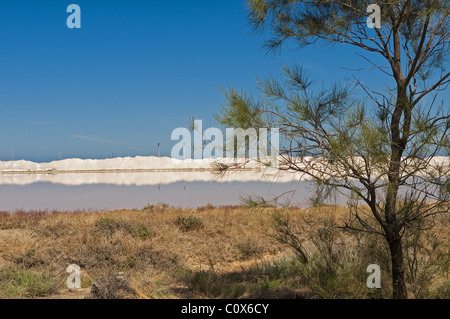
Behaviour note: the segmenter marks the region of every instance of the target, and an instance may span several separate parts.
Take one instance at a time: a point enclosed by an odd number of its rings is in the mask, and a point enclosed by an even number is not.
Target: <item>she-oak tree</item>
[[[381,28],[367,28],[367,1],[353,0],[343,1],[321,0],[247,0],[249,21],[255,30],[271,34],[265,48],[269,51],[279,51],[286,42],[296,43],[301,48],[316,44],[346,45],[358,48],[360,55],[368,64],[368,68],[385,73],[389,90],[380,93],[379,88],[369,87],[357,80],[356,84],[367,97],[364,101],[355,98],[347,86],[334,86],[328,89],[314,90],[303,69],[298,67],[284,67],[283,82],[272,77],[259,82],[261,94],[258,100],[232,89],[225,92],[226,103],[215,117],[221,124],[244,127],[278,127],[283,140],[280,150],[279,170],[297,171],[317,182],[318,187],[346,190],[352,200],[350,204],[352,218],[345,228],[382,235],[389,246],[392,271],[393,298],[407,298],[402,240],[405,230],[419,227],[417,222],[435,214],[449,212],[450,192],[449,152],[450,148],[450,114],[448,103],[437,103],[438,93],[446,89],[450,82],[450,72],[446,70],[450,36],[449,13],[450,1],[434,0],[386,0],[378,3],[381,10]],[[382,57],[384,64],[373,62],[374,54]],[[361,206],[361,202],[369,208],[370,214]],[[219,169],[226,170],[237,166],[231,165]]]

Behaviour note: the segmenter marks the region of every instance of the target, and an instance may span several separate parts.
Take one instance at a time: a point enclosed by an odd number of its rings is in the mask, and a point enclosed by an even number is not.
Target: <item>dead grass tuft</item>
[[[91,289],[89,297],[91,299],[131,299],[136,297],[136,292],[131,286],[128,279],[123,276],[123,274],[111,274],[102,277],[95,281]]]

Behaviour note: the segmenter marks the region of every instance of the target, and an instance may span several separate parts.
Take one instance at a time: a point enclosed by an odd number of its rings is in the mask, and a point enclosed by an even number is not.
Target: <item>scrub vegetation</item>
[[[348,207],[324,206],[309,209],[268,207],[264,208],[252,208],[241,206],[219,207],[208,206],[186,210],[163,205],[150,205],[141,210],[129,210],[94,212],[53,212],[45,211],[5,213],[0,214],[0,298],[322,298],[390,298],[392,293],[389,248],[378,236],[339,229],[351,216]],[[422,231],[405,234],[405,264],[407,268],[407,284],[413,298],[450,298],[449,263],[449,229],[450,219],[448,215],[438,215],[421,226]],[[367,289],[367,265],[376,263],[381,267],[382,289]],[[76,263],[81,269],[81,289],[68,290],[66,267]]]

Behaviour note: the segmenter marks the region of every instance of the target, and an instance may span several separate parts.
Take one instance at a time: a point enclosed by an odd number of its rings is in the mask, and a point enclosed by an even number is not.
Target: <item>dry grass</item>
[[[150,205],[141,210],[124,210],[93,213],[81,212],[20,212],[16,214],[0,214],[0,271],[18,270],[50,275],[53,288],[40,294],[55,297],[54,290],[55,284],[61,292],[66,293],[65,280],[68,275],[65,271],[68,264],[78,264],[82,270],[82,288],[97,287],[96,295],[90,294],[85,297],[138,298],[221,297],[237,297],[248,296],[248,287],[259,287],[260,294],[252,295],[257,297],[272,296],[275,290],[282,296],[299,296],[298,292],[302,291],[295,271],[299,270],[289,262],[285,264],[277,264],[291,252],[290,248],[273,239],[273,208],[253,209],[238,207],[217,207],[208,206],[190,210],[184,210],[162,205]],[[333,224],[339,224],[347,218],[348,210],[342,207],[324,207],[305,210],[294,208],[283,210],[282,214],[288,217],[296,235],[305,245],[306,249],[313,249],[318,230]],[[208,293],[198,288],[198,282],[211,278],[227,280],[238,280],[238,285],[230,286],[233,293]],[[121,286],[126,293],[121,295],[108,288],[110,284]],[[118,281],[114,279],[118,272],[125,273],[125,279]],[[440,231],[448,231],[448,218],[446,224],[440,223]],[[29,297],[25,291],[22,295],[10,295],[10,297]],[[347,237],[343,235],[339,240],[346,241]],[[251,285],[243,287],[247,279]],[[304,290],[300,295],[305,296]]]
[[[90,286],[94,280],[111,273],[120,272],[130,273],[134,281],[151,296],[160,297],[167,295],[174,297],[167,287],[183,287],[183,283],[176,280],[178,273],[188,270],[234,267],[238,263],[247,259],[275,255],[285,248],[264,235],[264,226],[270,220],[270,211],[259,212],[237,207],[226,207],[222,208],[204,207],[193,210],[183,210],[155,204],[142,210],[127,210],[93,213],[79,212],[65,213],[49,212],[20,212],[14,215],[4,214],[0,217],[0,268],[9,267],[49,272],[59,276],[63,286],[66,267],[70,264],[78,264],[83,271],[83,286]]]

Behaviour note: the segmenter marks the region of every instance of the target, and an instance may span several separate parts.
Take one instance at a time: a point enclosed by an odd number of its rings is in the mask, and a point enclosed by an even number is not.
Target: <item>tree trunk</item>
[[[391,255],[392,271],[393,297],[395,299],[407,299],[407,291],[405,281],[403,258],[402,240],[399,234],[395,234],[394,238],[388,238],[390,251]]]
[[[390,250],[392,267],[393,299],[407,299],[407,292],[404,275],[403,253],[401,232],[401,228],[397,220],[397,199],[400,182],[401,159],[406,146],[407,136],[401,136],[401,121],[402,115],[408,107],[408,101],[406,91],[406,87],[403,81],[403,77],[401,76],[397,81],[398,85],[396,106],[391,121],[391,155],[388,176],[388,187],[386,195],[385,212],[385,224],[383,225]]]

